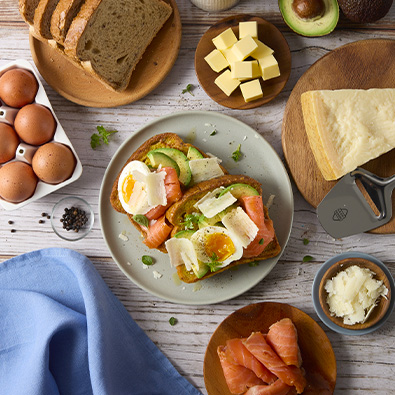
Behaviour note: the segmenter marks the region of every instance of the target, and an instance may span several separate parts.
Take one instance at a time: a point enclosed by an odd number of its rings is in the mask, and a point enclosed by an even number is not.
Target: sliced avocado
[[[171,167],[175,169],[178,177],[180,176],[180,169],[177,163],[177,162],[167,155],[161,152],[149,151],[151,152],[148,152],[147,156],[150,162],[150,164],[153,168],[157,168],[160,164],[163,167]]]
[[[204,216],[203,216],[199,219],[198,224],[199,229],[203,228],[204,227],[217,225],[216,224],[221,221],[221,218],[219,214],[218,214],[211,218],[208,218]]]
[[[339,6],[337,0],[279,0],[279,7],[283,18],[285,22],[293,31],[302,36],[313,37],[326,35],[333,31],[338,23],[339,15]]]
[[[203,157],[199,150],[194,147],[191,146],[188,148],[187,157],[189,160],[202,159]]]
[[[239,199],[244,196],[252,196],[259,195],[258,191],[250,185],[241,183],[236,183],[238,184],[233,184],[227,187],[221,192],[219,196],[221,196],[228,192],[229,192],[237,199]]]
[[[174,148],[169,148],[166,147],[162,148],[158,148],[149,152],[160,152],[165,154],[175,161],[179,167],[180,172],[179,179],[182,184],[186,186],[190,183],[191,179],[191,171],[189,167],[189,161],[185,154],[179,150]]]
[[[339,6],[343,13],[349,20],[360,23],[369,23],[374,22],[384,17],[388,12],[391,7],[393,0],[374,0],[376,1],[368,0],[338,0]]]
[[[176,238],[183,238],[190,239],[191,237],[195,232],[194,230],[183,230],[178,232],[173,236]]]
[[[199,267],[197,267],[194,265],[193,264],[192,269],[195,274],[198,278],[201,278],[210,270],[208,265],[205,264],[201,262],[199,262]]]

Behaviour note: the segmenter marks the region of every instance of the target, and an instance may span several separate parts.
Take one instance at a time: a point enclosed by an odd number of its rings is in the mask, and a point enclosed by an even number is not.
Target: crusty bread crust
[[[49,30],[50,25],[50,21],[52,13],[52,8],[57,4],[58,0],[40,0],[40,1],[35,11],[33,24],[35,33],[45,39],[52,39],[52,36]]]
[[[121,213],[126,214],[131,222],[141,234],[145,238],[147,234],[146,231],[138,224],[132,220],[132,215],[126,213],[122,206],[118,196],[118,181],[124,167],[133,160],[138,160],[145,163],[148,162],[147,153],[152,150],[165,147],[178,149],[186,155],[190,146],[197,149],[204,157],[208,157],[206,154],[192,144],[186,143],[175,133],[162,133],[152,137],[143,143],[127,160],[122,168],[113,184],[110,196],[110,203],[115,210]],[[163,243],[158,249],[163,252],[167,252]],[[224,173],[227,174],[226,169],[221,166]]]
[[[170,223],[174,226],[170,236],[174,236],[178,231],[182,230],[181,224],[183,221],[184,214],[189,214],[196,211],[194,204],[210,191],[222,186],[226,187],[233,184],[242,183],[249,185],[255,188],[261,196],[262,190],[260,183],[256,180],[250,177],[242,175],[230,175],[228,174],[211,180],[202,182],[189,189],[178,202],[174,203],[166,212],[166,217]],[[268,259],[278,255],[282,250],[275,233],[273,240],[268,244],[263,252],[258,257],[244,258],[233,262],[227,266],[215,272],[209,272],[201,278],[198,278],[193,271],[188,271],[184,265],[177,266],[177,272],[179,277],[183,282],[192,283],[205,279],[231,268],[246,263]],[[264,205],[264,214],[266,220],[271,221],[268,210]]]
[[[40,0],[19,0],[19,11],[22,17],[29,25],[33,25],[34,15],[35,9],[37,8],[39,1]]]
[[[317,112],[316,110],[318,98],[315,96],[314,91],[303,92],[301,98],[302,110],[306,133],[308,137],[309,143],[317,164],[323,176],[327,180],[333,180],[337,178],[328,157],[324,146],[319,127],[319,121],[316,117]]]

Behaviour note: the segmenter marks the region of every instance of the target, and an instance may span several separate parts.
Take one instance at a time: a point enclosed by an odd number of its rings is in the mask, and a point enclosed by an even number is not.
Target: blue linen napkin
[[[118,299],[113,295],[89,260],[75,251],[57,248],[51,248],[36,251],[13,258],[0,264],[0,394],[43,395],[51,394],[78,395],[94,394],[117,395],[129,394],[138,395],[167,395],[186,394],[197,395],[202,394],[179,374],[169,361],[138,326]]]

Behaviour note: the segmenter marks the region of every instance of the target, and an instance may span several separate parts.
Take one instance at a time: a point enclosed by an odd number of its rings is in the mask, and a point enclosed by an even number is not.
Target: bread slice
[[[149,161],[147,154],[152,150],[159,148],[175,148],[187,155],[190,146],[199,151],[203,157],[208,157],[208,155],[190,143],[185,143],[176,133],[162,133],[164,134],[159,134],[152,137],[143,143],[127,160],[122,168],[113,184],[110,196],[110,203],[115,210],[123,214],[126,214],[131,222],[141,234],[144,239],[147,235],[145,229],[132,219],[133,216],[125,211],[122,206],[118,196],[118,181],[124,167],[130,162],[134,160],[139,160],[149,165]],[[163,244],[158,249],[163,252],[167,252]],[[226,174],[228,173],[226,169],[221,166],[222,171]],[[182,186],[183,192],[187,191],[187,187]]]
[[[66,54],[80,62],[90,72],[94,74],[115,91],[123,91],[128,85],[133,71],[148,46],[171,14],[173,8],[160,0],[86,0],[69,28],[64,44]]]
[[[35,11],[34,18],[34,30],[35,36],[39,36],[43,38],[48,40],[52,39],[51,29],[51,21],[52,15],[59,1],[60,0],[40,0],[40,1]]]
[[[29,25],[33,25],[33,23],[35,11],[38,5],[40,0],[19,0],[19,11],[22,17]]]
[[[217,178],[199,183],[187,191],[180,200],[172,205],[166,212],[166,217],[173,226],[171,234],[173,236],[178,232],[184,229],[182,226],[185,214],[190,214],[198,210],[193,206],[209,192],[221,187],[226,187],[233,184],[246,184],[256,189],[261,196],[262,190],[260,183],[256,180],[250,177],[242,175],[230,175],[228,174]],[[246,263],[263,260],[277,256],[281,251],[281,247],[274,232],[274,237],[259,256],[246,258],[231,262],[230,264],[214,272],[209,271],[203,277],[198,278],[192,270],[188,271],[185,265],[180,265],[176,268],[179,277],[183,282],[190,283],[196,282],[207,278],[231,268]],[[271,221],[269,216],[268,209],[264,206],[264,212],[265,220]]]
[[[70,26],[74,18],[78,13],[84,1],[85,0],[59,0],[58,4],[53,12],[51,19],[50,31],[53,38],[58,44],[64,45],[64,41]]]
[[[307,91],[301,95],[301,101],[304,121],[309,143],[318,166],[325,180],[335,180],[352,171],[357,167],[389,151],[395,147],[395,89],[382,89],[356,90],[352,89]]]

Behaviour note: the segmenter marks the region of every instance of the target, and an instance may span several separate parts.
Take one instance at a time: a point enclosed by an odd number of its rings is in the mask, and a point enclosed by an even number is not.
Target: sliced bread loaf
[[[40,1],[35,11],[34,18],[34,32],[36,36],[42,37],[46,39],[52,39],[52,35],[50,29],[51,25],[51,21],[52,15],[59,1],[60,0],[40,0]]]
[[[68,31],[73,19],[78,13],[84,1],[85,0],[60,0],[56,7],[52,15],[51,22],[50,31],[52,36],[59,44],[63,45]]]
[[[129,83],[131,75],[146,49],[152,40],[172,13],[172,7],[160,0],[86,0],[70,27],[64,42],[65,53],[79,62],[90,72],[114,90],[119,91],[125,90]]]
[[[22,17],[28,24],[32,25],[33,23],[35,12],[40,0],[19,0],[19,11]]]

